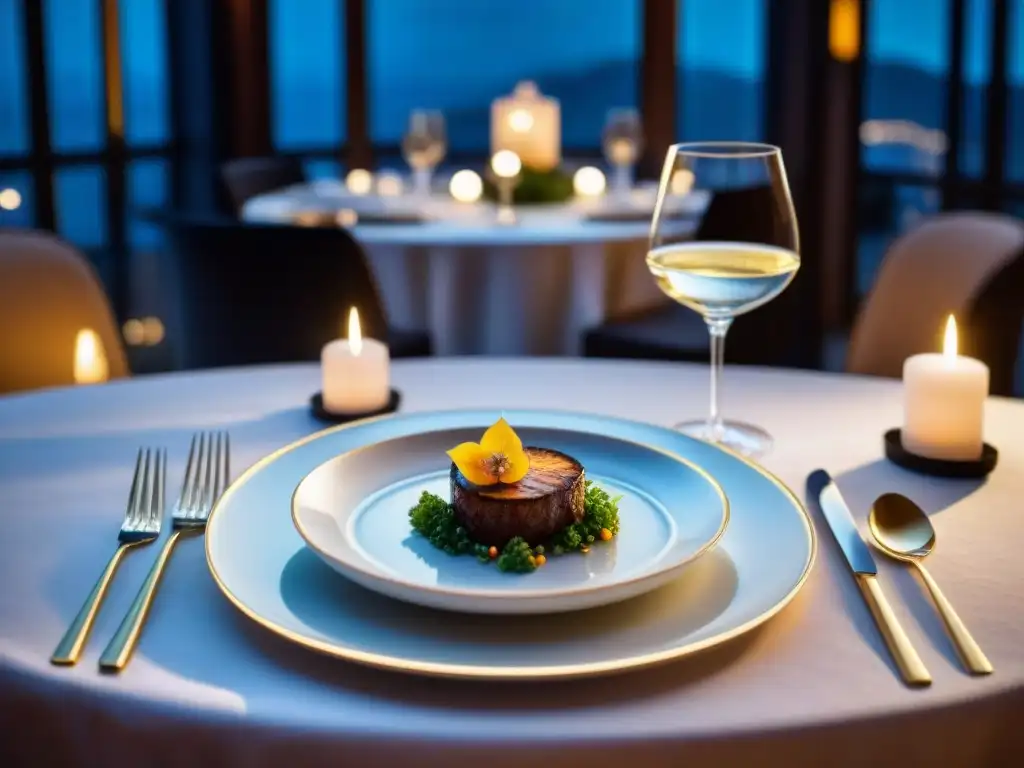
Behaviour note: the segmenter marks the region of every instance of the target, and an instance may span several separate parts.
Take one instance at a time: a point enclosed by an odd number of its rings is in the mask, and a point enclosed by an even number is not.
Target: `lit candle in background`
[[[381,409],[387,404],[389,397],[389,354],[387,346],[379,341],[362,337],[358,311],[353,307],[350,311],[348,321],[348,338],[335,340],[324,346],[321,356],[322,372],[322,396],[324,409],[330,412],[343,414],[362,413]]]
[[[560,107],[557,100],[541,95],[534,83],[525,81],[518,83],[512,95],[494,100],[491,110],[491,153],[495,154],[503,150],[514,151],[526,166],[540,170],[550,170],[561,163],[561,148]]]
[[[108,363],[102,343],[98,335],[92,329],[82,329],[77,333],[74,353],[73,370],[74,381],[78,384],[92,384],[105,382],[108,378]]]
[[[900,438],[904,448],[912,453],[934,459],[972,461],[980,458],[983,447],[983,419],[984,405],[989,389],[989,369],[983,362],[957,354],[958,340],[955,320],[951,314],[947,322],[942,354],[934,353],[914,355],[905,361],[903,371],[904,395],[904,423]]]
[[[466,169],[456,172],[452,177],[449,184],[450,195],[457,201],[464,203],[474,203],[481,197],[483,190],[483,183],[481,177],[472,170]]]
[[[380,173],[377,178],[377,191],[380,196],[385,197],[394,197],[402,195],[404,188],[403,178],[397,173],[384,171]]]
[[[365,195],[371,193],[373,186],[373,176],[368,170],[357,168],[350,171],[346,177],[345,184],[350,193],[357,195]]]
[[[583,197],[596,197],[602,195],[606,189],[606,180],[605,176],[601,170],[595,167],[589,166],[584,166],[577,170],[573,178],[573,184],[575,195]]]
[[[494,154],[491,161],[491,167],[494,173],[499,177],[503,179],[509,179],[515,177],[520,173],[522,166],[521,158],[514,152],[510,150],[501,150]]]

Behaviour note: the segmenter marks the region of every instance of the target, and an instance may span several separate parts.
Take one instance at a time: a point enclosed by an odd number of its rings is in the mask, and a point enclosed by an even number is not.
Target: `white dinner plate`
[[[719,483],[730,502],[730,523],[716,546],[684,569],[679,577],[657,590],[612,605],[557,615],[495,616],[440,611],[393,600],[337,576],[304,542],[291,523],[290,504],[294,489],[313,468],[346,451],[405,436],[446,429],[469,428],[480,431],[495,421],[496,411],[472,410],[405,414],[368,420],[314,434],[266,457],[242,474],[215,505],[205,536],[208,563],[216,583],[234,605],[257,623],[299,645],[358,663],[405,672],[462,678],[534,679],[603,674],[654,665],[722,643],[763,623],[787,605],[805,582],[815,557],[815,537],[806,511],[796,497],[764,469],[732,453],[665,428],[610,417],[558,411],[504,411],[504,416],[519,429],[530,427],[592,432],[669,451],[701,467]]]
[[[619,499],[620,533],[612,541],[595,544],[588,554],[549,555],[547,565],[529,574],[502,573],[493,563],[482,564],[473,556],[452,556],[436,548],[411,528],[408,513],[425,490],[449,500],[451,461],[445,451],[465,442],[479,440],[483,429],[454,428],[408,435],[345,452],[316,467],[299,483],[292,500],[292,518],[301,537],[328,565],[360,585],[388,596],[428,607],[475,613],[506,614],[547,613],[591,608],[634,597],[666,584],[720,539],[728,521],[728,503],[719,485],[698,467],[667,451],[600,434],[513,426],[526,445],[558,450],[582,463],[586,477]]]

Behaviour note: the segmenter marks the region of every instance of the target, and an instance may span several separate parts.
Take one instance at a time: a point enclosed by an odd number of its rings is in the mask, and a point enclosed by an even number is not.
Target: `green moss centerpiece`
[[[547,170],[540,170],[524,165],[521,170],[513,194],[513,203],[517,205],[534,204],[549,204],[565,202],[574,196],[572,176],[560,167]],[[498,190],[492,178],[485,179],[484,194],[486,199],[493,201],[498,200]]]

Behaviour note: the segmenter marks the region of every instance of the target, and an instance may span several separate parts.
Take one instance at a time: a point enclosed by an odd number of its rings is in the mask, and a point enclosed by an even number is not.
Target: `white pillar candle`
[[[506,149],[515,152],[526,166],[540,170],[550,170],[561,163],[561,149],[560,106],[557,100],[542,96],[533,82],[524,81],[517,85],[512,95],[494,100],[491,110],[491,155]]]
[[[904,423],[900,438],[905,449],[915,454],[934,459],[968,461],[980,459],[983,446],[983,419],[984,405],[989,389],[989,368],[978,360],[957,355],[956,322],[951,315],[947,323],[943,353],[919,354],[906,359],[903,370],[904,396]]]
[[[322,372],[322,395],[324,409],[333,413],[346,414],[363,413],[381,409],[387,404],[389,397],[389,354],[387,346],[381,342],[370,338],[362,339],[357,310],[353,307],[349,314],[348,338],[331,341],[323,348],[321,356]]]

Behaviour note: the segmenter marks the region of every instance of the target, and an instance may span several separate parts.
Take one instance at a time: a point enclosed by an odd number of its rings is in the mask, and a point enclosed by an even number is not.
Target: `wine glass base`
[[[676,424],[674,428],[687,435],[698,439],[724,446],[746,457],[757,458],[766,455],[773,447],[773,439],[770,434],[760,427],[742,422],[727,420],[722,422],[716,434],[707,420],[694,420]]]

